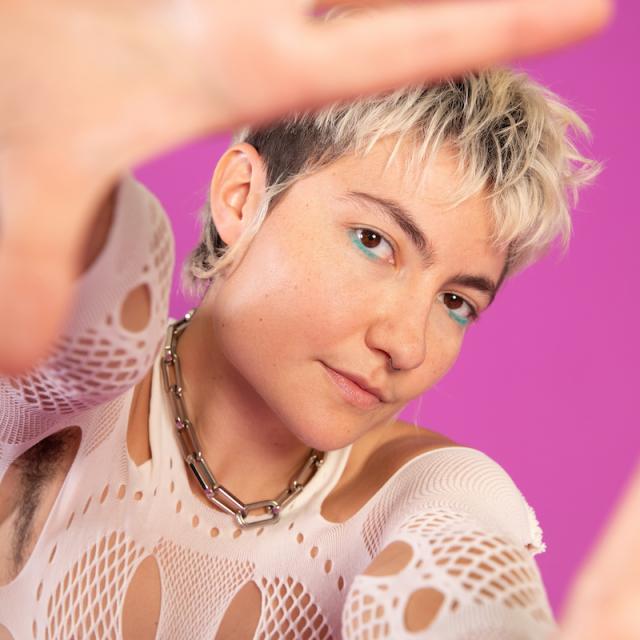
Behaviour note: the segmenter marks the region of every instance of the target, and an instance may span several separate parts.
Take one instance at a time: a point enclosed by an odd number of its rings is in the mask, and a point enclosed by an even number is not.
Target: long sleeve
[[[556,628],[534,555],[545,549],[535,515],[507,473],[495,462],[480,452],[461,448],[453,465],[443,463],[447,457],[429,456],[406,468],[404,489],[394,497],[396,505],[375,545],[373,561],[365,572],[356,576],[347,596],[342,615],[343,637],[350,640],[369,638],[418,638],[445,640],[543,640]]]
[[[168,219],[158,200],[130,175],[124,175],[117,191],[112,225],[102,252],[78,281],[74,307],[66,330],[58,340],[50,357],[37,368],[25,375],[0,380],[0,473],[20,453],[53,429],[60,421],[103,403],[121,394],[138,382],[148,370],[160,344],[167,320],[168,298],[174,258],[173,237]],[[142,285],[146,285],[150,298],[150,316],[146,327],[140,331],[130,331],[121,323],[121,308],[128,294]]]

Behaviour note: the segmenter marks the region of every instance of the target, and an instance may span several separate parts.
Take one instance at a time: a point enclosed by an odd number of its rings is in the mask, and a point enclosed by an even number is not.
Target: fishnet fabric
[[[231,559],[226,557],[199,553],[167,540],[162,540],[154,551],[158,559],[162,575],[162,605],[158,636],[165,638],[214,638],[215,630],[219,624],[229,603],[239,588],[252,578],[255,567],[251,562]]]
[[[500,529],[508,526],[502,514],[507,513],[513,514],[512,522],[520,527],[519,535],[523,537],[531,536],[530,547],[534,553],[542,552],[545,548],[535,514],[507,473],[488,456],[479,456],[477,451],[461,448],[458,455],[452,457],[444,451],[436,451],[423,462],[417,459],[397,472],[368,513],[362,524],[362,537],[372,557],[380,551],[383,537],[407,515],[443,504],[447,510],[457,505],[464,510],[468,504],[470,495],[479,500],[476,506],[489,526]],[[501,509],[496,510],[495,505],[501,505]]]
[[[374,558],[381,549],[382,539],[390,519],[403,493],[402,489],[400,485],[392,485],[387,491],[383,491],[380,497],[372,507],[368,515],[364,521],[361,531],[362,538],[370,557]]]
[[[483,637],[510,640],[520,633],[524,637],[534,629],[553,629],[553,619],[537,567],[528,551],[502,535],[496,535],[485,529],[472,514],[441,507],[426,510],[407,519],[399,528],[397,534],[384,542],[404,542],[412,548],[411,560],[405,566],[389,576],[360,575],[356,577],[343,608],[343,632],[345,638],[401,638],[409,635],[404,622],[408,604],[413,594],[426,588],[440,593],[444,598],[436,617],[429,626],[429,631],[420,637],[437,639],[458,638],[460,630],[470,628],[469,618],[477,617],[478,610],[482,608],[490,620],[483,620],[478,629],[489,624],[492,632],[483,631]]]
[[[47,600],[47,615],[48,623],[44,630],[44,640],[59,640],[63,638],[86,638],[115,639],[120,638],[122,604],[124,600],[127,585],[138,563],[145,553],[144,548],[138,545],[123,532],[119,531],[106,535],[84,552],[72,565],[52,591]]]
[[[118,420],[121,416],[124,408],[125,400],[123,396],[119,396],[110,402],[106,403],[103,410],[97,412],[93,420],[93,427],[82,441],[82,448],[80,455],[88,455],[102,444],[112,432]]]
[[[126,179],[120,188],[119,199],[129,206],[137,204],[139,208],[129,221],[123,205],[117,206],[113,227],[102,254],[77,284],[79,301],[72,314],[71,324],[55,345],[52,356],[36,369],[24,375],[0,379],[0,444],[17,445],[39,439],[61,418],[75,415],[125,393],[148,371],[159,346],[166,323],[168,298],[173,260],[173,239],[167,218],[158,202],[141,185]],[[121,325],[119,311],[128,294],[140,285],[146,285],[151,293],[151,311],[148,324],[142,332],[131,332]],[[104,428],[108,421],[98,426],[104,431],[94,439],[95,444],[106,437]]]
[[[283,579],[277,578],[269,580],[264,578],[259,582],[263,596],[263,606],[259,626],[254,636],[260,640],[325,640],[331,636],[329,625],[323,613],[311,594],[302,583],[289,576]]]
[[[263,596],[255,639],[417,637],[402,626],[406,604],[416,591],[430,584],[445,596],[441,611],[422,637],[457,640],[537,640],[547,637],[551,616],[532,554],[544,548],[535,516],[505,471],[479,451],[459,449],[419,456],[393,476],[355,516],[340,524],[320,518],[321,504],[301,495],[295,517],[297,552],[288,545],[292,523],[282,522],[270,533],[235,536],[233,524],[203,527],[207,514],[176,476],[163,475],[168,460],[182,460],[177,444],[156,434],[151,464],[138,467],[128,459],[126,443],[110,435],[126,423],[129,392],[153,363],[167,323],[167,305],[173,258],[173,243],[169,225],[157,200],[131,178],[123,181],[114,227],[100,258],[81,279],[74,316],[52,357],[28,375],[0,381],[0,466],[9,464],[35,441],[73,422],[83,429],[82,444],[72,468],[73,476],[104,487],[100,496],[67,482],[29,561],[13,582],[0,586],[0,621],[15,638],[119,638],[126,589],[141,562],[152,554],[160,571],[161,604],[157,638],[213,638],[229,604],[247,582],[254,581]],[[410,563],[394,576],[376,577],[364,573],[373,558],[392,541],[404,541],[414,551]],[[126,331],[121,322],[122,305],[130,291],[147,284],[151,295],[151,316],[144,331]],[[50,540],[57,540],[66,525],[72,543],[51,552]],[[116,478],[128,486],[116,495],[117,507],[105,497]],[[334,458],[327,458],[318,476],[321,488],[340,477],[321,476]],[[71,530],[68,515],[83,512],[89,516]],[[160,488],[170,486],[171,501]]]

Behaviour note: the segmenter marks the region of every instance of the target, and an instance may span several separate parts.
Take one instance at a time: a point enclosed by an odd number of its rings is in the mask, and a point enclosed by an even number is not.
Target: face
[[[309,177],[298,181],[272,210],[236,268],[211,288],[204,303],[209,309],[217,351],[249,401],[264,403],[292,434],[309,446],[328,451],[345,446],[374,428],[391,423],[406,404],[440,380],[455,361],[467,329],[491,301],[487,286],[498,281],[507,256],[490,245],[491,224],[487,205],[479,198],[471,199],[454,209],[447,209],[443,203],[453,184],[453,159],[444,150],[435,159],[425,182],[421,184],[397,162],[384,169],[393,141],[384,139],[364,158],[346,156]],[[335,371],[360,378],[360,383],[376,390],[376,394],[362,393]],[[400,218],[408,213],[417,227],[406,234],[407,223]]]

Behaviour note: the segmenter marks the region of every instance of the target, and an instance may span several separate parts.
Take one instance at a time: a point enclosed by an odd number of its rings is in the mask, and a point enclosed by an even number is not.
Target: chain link
[[[184,391],[183,380],[177,350],[177,341],[193,316],[196,310],[190,310],[184,318],[168,327],[162,355],[162,373],[165,388],[171,400],[177,432],[183,458],[209,501],[224,512],[233,516],[240,527],[247,528],[278,522],[282,509],[299,495],[324,461],[325,453],[312,449],[309,457],[297,475],[290,483],[288,487],[275,498],[248,503],[243,502],[216,481],[203,456],[201,447],[193,425],[188,418],[183,397]],[[251,516],[250,513],[266,509],[266,513]]]

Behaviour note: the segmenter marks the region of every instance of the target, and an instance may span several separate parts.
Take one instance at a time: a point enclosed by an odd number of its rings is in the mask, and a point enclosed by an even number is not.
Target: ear
[[[217,231],[224,242],[230,246],[234,244],[255,216],[264,196],[266,185],[266,168],[262,159],[254,147],[246,143],[241,143],[229,147],[222,156],[216,166],[210,187],[210,202],[211,214]]]

